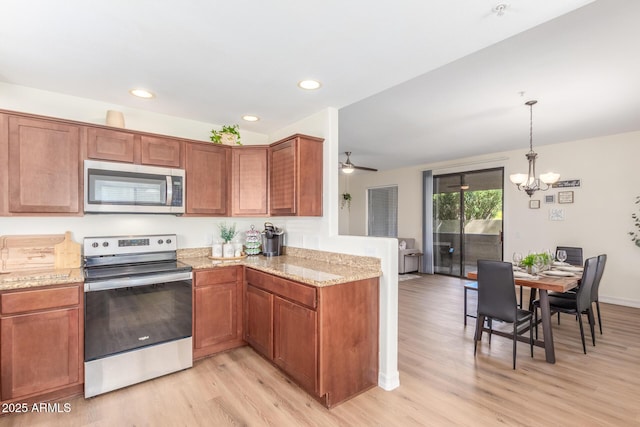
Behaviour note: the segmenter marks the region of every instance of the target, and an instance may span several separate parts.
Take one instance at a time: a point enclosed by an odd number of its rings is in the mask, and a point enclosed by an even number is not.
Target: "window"
[[[368,189],[368,235],[382,237],[397,237],[398,195],[398,190],[397,186]]]

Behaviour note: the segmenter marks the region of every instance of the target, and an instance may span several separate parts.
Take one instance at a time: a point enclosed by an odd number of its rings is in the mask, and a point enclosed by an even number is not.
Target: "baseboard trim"
[[[612,304],[636,308],[640,308],[640,301],[627,299],[623,298],[608,297],[600,295],[599,301],[603,303],[607,303]]]
[[[387,391],[394,390],[400,386],[399,377],[399,372],[395,371],[392,376],[386,375],[382,372],[379,372],[378,381],[378,386]]]

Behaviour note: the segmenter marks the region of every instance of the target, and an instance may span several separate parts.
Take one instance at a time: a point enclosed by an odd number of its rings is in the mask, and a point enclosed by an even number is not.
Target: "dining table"
[[[514,279],[515,285],[531,288],[531,292],[540,291],[539,304],[541,311],[541,320],[543,332],[543,340],[535,339],[534,345],[545,348],[545,358],[548,363],[555,363],[556,359],[555,354],[551,321],[551,313],[548,295],[548,291],[557,292],[565,292],[578,286],[580,278],[579,276],[564,277],[548,276],[543,273],[537,276],[529,275],[523,277],[514,274]],[[477,271],[471,271],[466,274],[469,279],[477,280]],[[517,340],[529,343],[529,339],[518,334]],[[503,333],[499,335],[506,335],[511,337],[511,334]]]

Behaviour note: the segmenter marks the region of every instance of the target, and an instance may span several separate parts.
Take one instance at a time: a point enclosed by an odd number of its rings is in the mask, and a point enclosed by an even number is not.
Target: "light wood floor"
[[[86,400],[80,397],[63,401],[72,404],[70,413],[50,414],[30,413],[0,417],[0,426],[344,426],[497,426],[621,426],[640,425],[640,309],[602,304],[604,333],[596,337],[596,348],[588,344],[586,356],[582,353],[577,322],[565,314],[560,325],[554,320],[557,364],[545,363],[543,349],[535,347],[534,358],[530,358],[527,344],[518,343],[517,370],[511,370],[511,340],[495,336],[490,347],[487,338],[480,344],[477,357],[473,358],[473,318],[467,327],[463,326],[462,281],[453,278],[426,275],[418,279],[399,282],[399,364],[401,387],[390,392],[375,388],[329,411],[310,398],[276,369],[246,346],[196,363],[191,369]]]

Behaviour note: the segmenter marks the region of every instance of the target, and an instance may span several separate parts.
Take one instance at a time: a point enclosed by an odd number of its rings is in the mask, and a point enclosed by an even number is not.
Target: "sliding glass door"
[[[463,277],[470,271],[476,271],[478,259],[503,260],[502,236],[503,226],[502,222],[503,202],[503,168],[497,168],[433,176],[433,249],[434,273]]]

